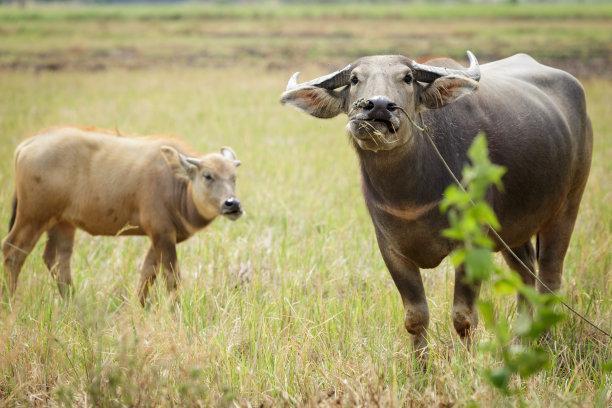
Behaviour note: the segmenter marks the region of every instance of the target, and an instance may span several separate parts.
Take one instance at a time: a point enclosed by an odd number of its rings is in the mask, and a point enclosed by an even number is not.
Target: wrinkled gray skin
[[[412,61],[402,56],[374,56],[362,58],[351,64],[345,73],[349,81],[335,90],[309,84],[298,84],[292,79],[281,101],[317,117],[332,117],[344,112],[348,117],[347,130],[359,157],[364,198],[373,222],[381,253],[399,291],[405,308],[405,328],[414,336],[415,350],[425,351],[429,313],[419,268],[435,268],[453,249],[454,244],[439,234],[448,223],[438,208],[444,190],[452,180],[422,133],[409,120],[417,121],[419,111],[437,147],[457,176],[467,161],[466,152],[477,133],[486,132],[492,161],[507,168],[503,193],[492,188],[487,197],[502,224],[501,235],[523,262],[533,270],[537,261],[540,279],[553,290],[559,289],[564,260],[590,167],[592,146],[592,130],[586,111],[584,91],[578,81],[566,72],[542,65],[527,55],[521,54],[480,66],[480,82],[459,75],[435,76],[424,82],[409,81],[419,74],[411,65]],[[478,323],[474,305],[479,289],[463,282],[464,271],[460,268],[456,270],[453,310],[453,323],[459,335],[466,340]],[[504,260],[530,284],[535,280],[503,249]],[[427,65],[461,68],[455,61],[447,59],[427,61]],[[537,256],[531,241],[537,235]],[[355,102],[371,100],[377,103]]]

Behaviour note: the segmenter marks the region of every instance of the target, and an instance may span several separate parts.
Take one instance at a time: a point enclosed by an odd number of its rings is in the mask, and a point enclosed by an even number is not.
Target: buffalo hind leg
[[[534,286],[536,269],[535,261],[536,257],[532,243],[529,241],[524,244],[511,249],[514,254],[520,259],[520,263],[508,250],[503,250],[502,254],[509,268],[519,274],[523,282],[524,283],[530,286]],[[519,294],[517,301],[519,308],[526,306],[526,300]],[[528,267],[532,273],[528,272],[522,264]]]
[[[549,289],[554,292],[558,290],[561,284],[564,260],[566,254],[568,249],[578,211],[579,201],[573,205],[569,205],[558,214],[555,219],[548,223],[538,234],[539,242],[538,260],[539,268],[539,278],[546,286],[544,287],[539,281],[537,285],[538,291],[542,293],[548,293]]]
[[[479,284],[471,284],[466,281],[465,270],[462,265],[455,270],[455,280],[453,306],[452,316],[454,328],[467,346],[470,346],[472,333],[476,329],[478,322],[478,315],[475,307],[475,303],[478,297],[480,286]]]
[[[2,245],[4,264],[9,295],[12,297],[16,289],[18,277],[24,262],[27,257],[43,232],[43,228],[40,224],[31,222],[24,222],[18,217],[15,224],[4,241]]]

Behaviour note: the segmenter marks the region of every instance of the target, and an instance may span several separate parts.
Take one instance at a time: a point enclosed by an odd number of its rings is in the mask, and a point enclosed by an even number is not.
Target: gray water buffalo
[[[528,55],[521,54],[479,66],[473,54],[468,51],[470,65],[467,69],[451,59],[435,59],[422,64],[400,55],[362,57],[341,70],[305,83],[297,83],[297,72],[290,80],[280,101],[320,118],[330,118],[342,113],[348,114],[347,131],[359,157],[363,193],[373,224],[381,253],[401,296],[405,310],[405,327],[413,336],[415,350],[425,350],[429,313],[419,268],[435,268],[453,249],[456,244],[441,236],[440,232],[447,226],[447,220],[438,208],[443,192],[452,180],[423,133],[417,127],[420,115],[438,149],[455,174],[459,175],[467,161],[466,152],[477,133],[486,132],[492,162],[506,167],[507,172],[503,179],[504,191],[490,190],[488,198],[501,223],[501,236],[524,263],[534,271],[537,260],[540,279],[554,291],[560,286],[564,260],[589,172],[592,152],[592,128],[587,115],[584,90],[579,82],[566,72],[540,64]],[[478,322],[474,305],[479,289],[464,282],[464,269],[458,268],[455,273],[453,316],[454,327],[462,338],[467,338]],[[510,267],[518,272],[526,283],[533,285],[535,281],[508,252],[498,247]],[[536,251],[530,241],[535,235],[538,241]]]
[[[150,286],[154,281],[161,264],[163,268],[168,290],[174,293],[180,278],[175,245],[209,224],[221,214],[235,221],[242,213],[240,202],[235,197],[236,167],[240,164],[231,148],[222,148],[220,152],[194,158],[177,140],[158,138],[129,138],[75,128],[57,128],[26,140],[17,147],[15,155],[15,195],[9,233],[2,246],[9,293],[14,294],[19,273],[26,258],[41,235],[47,231],[48,237],[43,258],[50,271],[56,275],[60,293],[65,296],[71,286],[70,261],[76,228],[82,229],[93,235],[147,235],[152,243],[142,266],[138,293],[140,301],[144,304]]]

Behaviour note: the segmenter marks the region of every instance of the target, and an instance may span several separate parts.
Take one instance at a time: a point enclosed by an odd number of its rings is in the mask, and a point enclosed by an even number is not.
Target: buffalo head
[[[347,131],[356,145],[361,149],[375,151],[392,149],[409,141],[412,133],[410,122],[414,122],[417,113],[423,110],[440,108],[477,89],[481,71],[474,55],[468,50],[469,68],[450,68],[421,64],[400,55],[374,56],[361,58],[341,70],[304,83],[297,83],[299,73],[295,73],[290,79],[281,100],[282,104],[289,104],[318,118],[331,118],[343,112],[348,115]]]

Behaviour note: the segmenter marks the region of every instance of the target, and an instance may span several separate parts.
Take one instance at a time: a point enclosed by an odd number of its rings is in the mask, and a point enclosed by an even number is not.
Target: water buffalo
[[[508,169],[503,179],[504,191],[491,190],[487,196],[502,225],[501,236],[524,263],[533,270],[537,259],[540,280],[555,291],[560,286],[563,263],[590,168],[592,148],[592,129],[587,115],[584,90],[579,82],[566,72],[540,64],[528,55],[520,54],[480,66],[473,54],[468,51],[470,65],[467,69],[451,59],[435,59],[422,64],[400,55],[373,56],[361,58],[341,70],[304,83],[297,83],[298,72],[291,78],[280,101],[320,118],[330,118],[342,113],[348,114],[347,131],[358,155],[365,201],[370,214],[381,253],[401,296],[405,310],[405,327],[413,336],[415,350],[425,350],[429,313],[419,269],[436,267],[456,245],[439,234],[447,225],[447,220],[437,207],[451,178],[422,132],[416,126],[420,114],[436,146],[457,176],[467,161],[466,152],[474,138],[481,130],[486,133],[492,161]],[[464,269],[458,268],[455,273],[453,316],[454,327],[462,338],[467,338],[478,322],[474,305],[479,289],[464,282]],[[525,282],[534,285],[534,280],[507,251],[499,248],[510,267],[520,274]],[[537,253],[530,241],[537,235]]]
[[[71,286],[70,259],[72,253],[75,231],[78,227],[94,235],[147,235],[152,243],[142,266],[138,293],[140,301],[144,304],[150,286],[154,281],[160,265],[162,264],[168,290],[174,293],[178,283],[179,275],[175,245],[209,224],[220,214],[235,221],[242,213],[240,202],[235,197],[236,167],[240,164],[231,148],[197,158],[188,154],[178,141],[159,138],[128,138],[74,128],[58,128],[26,140],[17,147],[15,155],[15,195],[9,233],[2,245],[9,292],[14,294],[19,273],[26,258],[41,235],[46,231],[48,236],[43,258],[46,265],[56,275],[60,294],[65,297]]]

